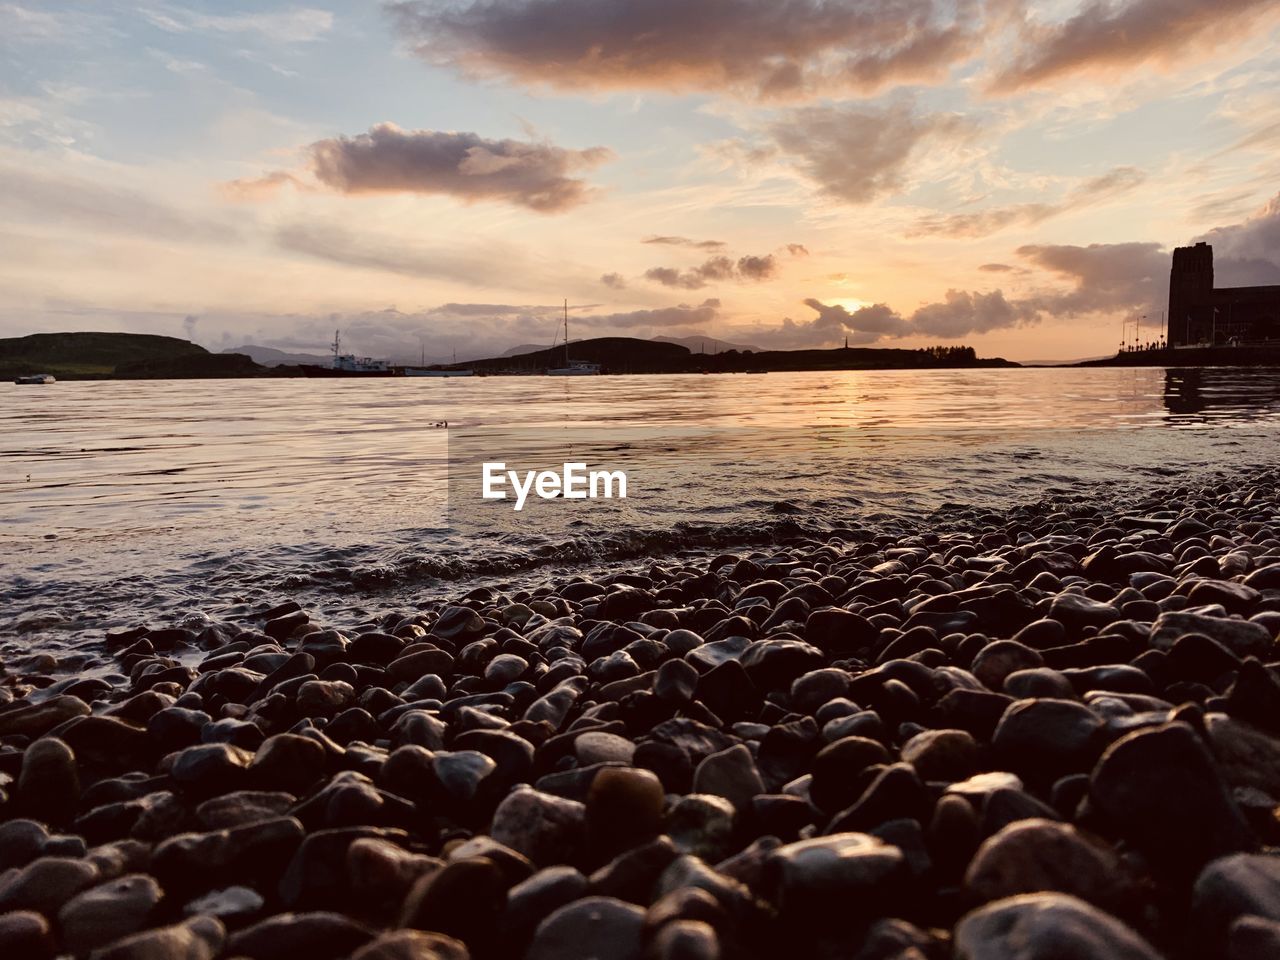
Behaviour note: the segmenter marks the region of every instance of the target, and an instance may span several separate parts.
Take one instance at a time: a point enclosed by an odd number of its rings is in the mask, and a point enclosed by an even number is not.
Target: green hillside
[[[172,337],[142,334],[92,332],[34,334],[18,338],[0,339],[0,373],[7,377],[27,373],[47,373],[64,377],[113,375],[120,364],[172,360],[179,357],[208,356],[208,351],[188,341]]]
[[[35,334],[18,338],[0,339],[0,378],[11,379],[21,374],[48,373],[60,379],[171,379],[239,377],[260,375],[267,372],[248,357],[238,354],[213,354],[198,345],[178,338],[145,334],[91,332]]]

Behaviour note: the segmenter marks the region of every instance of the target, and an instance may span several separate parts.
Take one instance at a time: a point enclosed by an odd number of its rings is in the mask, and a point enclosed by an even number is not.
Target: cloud
[[[911,326],[914,333],[948,339],[955,339],[977,333],[985,333],[992,330],[1011,327],[1037,319],[1038,312],[1034,304],[1008,301],[1000,289],[985,294],[952,289],[947,292],[944,300],[920,307],[911,316]]]
[[[261,201],[273,196],[286,184],[305,190],[305,184],[295,175],[286,171],[275,171],[256,178],[242,178],[221,184],[221,190],[229,199],[241,201]]]
[[[984,263],[977,268],[984,272],[999,273],[1018,272],[1022,269],[1012,265],[1001,263]]]
[[[819,106],[794,109],[786,119],[774,123],[769,131],[779,150],[795,158],[800,169],[827,196],[847,203],[864,204],[884,195],[900,192],[906,185],[906,167],[911,154],[925,141],[969,136],[973,128],[969,122],[954,114],[917,115],[910,101],[898,101],[882,107],[856,106]]]
[[[304,43],[319,40],[332,30],[334,18],[330,11],[303,7],[271,12],[220,14],[210,14],[166,4],[157,4],[140,9],[139,14],[154,26],[171,33],[204,33],[253,35],[262,39],[286,43]]]
[[[657,267],[646,270],[644,274],[645,279],[670,287],[689,289],[700,289],[713,283],[735,280],[761,281],[773,278],[778,273],[778,265],[775,257],[771,254],[762,256],[741,256],[736,262],[730,257],[721,255],[709,258],[699,266],[686,270],[669,267]]]
[[[1009,93],[1087,73],[1104,76],[1151,67],[1170,69],[1204,57],[1227,43],[1249,35],[1278,12],[1272,0],[1091,0],[1076,15],[1052,24],[1028,20],[1022,26],[1018,43],[1020,50],[992,79],[990,86],[994,92]]]
[[[1246,286],[1280,284],[1280,192],[1251,216],[1240,223],[1214,229],[1195,239],[1210,242],[1214,246],[1215,282],[1217,286]]]
[[[709,240],[703,241],[696,241],[680,236],[651,236],[640,241],[645,244],[680,246],[706,250],[716,250],[723,249],[727,244],[722,241]]]
[[[1018,255],[1035,266],[1071,283],[1073,288],[1065,292],[1040,294],[1030,302],[1037,308],[1060,319],[1107,311],[1117,313],[1136,310],[1156,310],[1166,299],[1170,257],[1157,242],[1123,242],[1106,244],[1074,245],[1025,245],[1017,249]]]
[[[624,277],[618,273],[614,272],[603,274],[600,279],[601,283],[609,288],[618,290],[625,289],[627,285]]]
[[[1039,202],[1016,204],[968,213],[930,216],[921,220],[908,230],[907,236],[939,236],[951,238],[977,238],[987,236],[1011,226],[1034,226],[1054,217],[1091,206],[1124,194],[1140,186],[1146,179],[1145,173],[1133,167],[1118,167],[1107,173],[1081,181],[1056,203]]]
[[[189,213],[158,201],[130,188],[73,177],[49,174],[14,166],[0,167],[0,214],[10,220],[29,220],[42,225],[72,223],[110,234],[125,234],[170,241],[224,242],[236,239],[240,232],[228,224]]]
[[[485,139],[474,133],[403,129],[385,122],[355,137],[342,136],[318,141],[307,147],[310,175],[326,188],[343,194],[402,193],[449,195],[468,203],[485,200],[504,201],[543,213],[561,213],[586,201],[591,191],[586,182],[570,175],[611,160],[613,153],[603,146],[573,151],[549,143]],[[294,178],[290,172],[276,171],[255,179],[233,181],[227,188],[240,197],[260,196]]]
[[[778,327],[766,328],[757,326],[743,329],[741,334],[748,335],[764,349],[803,349],[828,347],[842,344],[846,338],[851,346],[862,346],[874,343],[887,336],[898,337],[909,333],[909,325],[894,310],[882,303],[865,306],[851,312],[842,305],[829,305],[811,297],[803,302],[818,315],[809,321],[797,321],[789,317],[784,318]]]
[[[342,224],[322,221],[299,221],[285,224],[277,230],[274,239],[281,249],[349,267],[380,271],[416,278],[436,278],[472,284],[489,284],[499,271],[510,276],[533,273],[535,268],[521,251],[506,244],[488,242],[481,246],[465,246],[455,243],[433,246],[406,244],[401,239],[353,232]]]
[[[453,68],[465,75],[565,90],[647,89],[673,92],[726,91],[752,96],[791,97],[841,90],[871,91],[887,85],[939,77],[974,47],[980,6],[972,0],[861,0],[852,3],[812,0],[464,0],[446,4],[421,0],[386,4],[413,51],[429,64]]]
[[[681,304],[677,306],[602,314],[589,314],[579,317],[574,321],[575,325],[586,325],[592,328],[614,330],[633,330],[637,328],[645,328],[651,330],[695,326],[712,322],[718,318],[721,304],[718,299],[710,298],[697,305]]]
[[[797,243],[789,243],[784,246],[790,255],[798,257],[808,256],[810,252],[805,245]]]

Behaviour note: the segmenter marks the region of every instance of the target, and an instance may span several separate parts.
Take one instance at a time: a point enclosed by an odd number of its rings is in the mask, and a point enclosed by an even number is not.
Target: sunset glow
[[[1125,316],[1162,316],[1172,247],[1212,235],[1222,283],[1280,283],[1280,5],[1254,0],[1218,4],[1133,0],[1108,4],[927,0],[820,3],[816,0],[520,0],[394,3],[32,2],[0,4],[0,217],[0,336],[47,330],[126,330],[186,336],[215,351],[248,343],[321,354],[337,326],[357,353],[404,358],[490,355],[522,343],[548,343],[562,299],[575,303],[575,336],[706,336],[765,348],[960,343],[1013,359],[1091,357],[1114,349]]]

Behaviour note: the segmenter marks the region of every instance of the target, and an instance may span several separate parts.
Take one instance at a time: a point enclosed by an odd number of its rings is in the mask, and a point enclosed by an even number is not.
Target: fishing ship
[[[340,331],[335,331],[335,338],[331,346],[333,357],[330,367],[316,364],[301,364],[301,371],[308,377],[388,377],[396,375],[389,361],[341,353]]]

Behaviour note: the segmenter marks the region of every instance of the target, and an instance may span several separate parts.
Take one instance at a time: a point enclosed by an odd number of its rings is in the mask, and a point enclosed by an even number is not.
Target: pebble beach
[[[63,675],[49,653],[10,658],[0,685],[0,956],[105,960],[395,960],[483,958],[654,960],[787,957],[929,960],[1260,958],[1280,955],[1280,469],[1273,463],[1183,486],[1174,481],[1123,496],[1110,488],[998,510],[947,506],[909,531],[847,530],[719,555],[667,557],[511,592],[486,585],[336,630],[287,597],[238,621],[115,631],[97,640],[114,667],[100,676]]]

